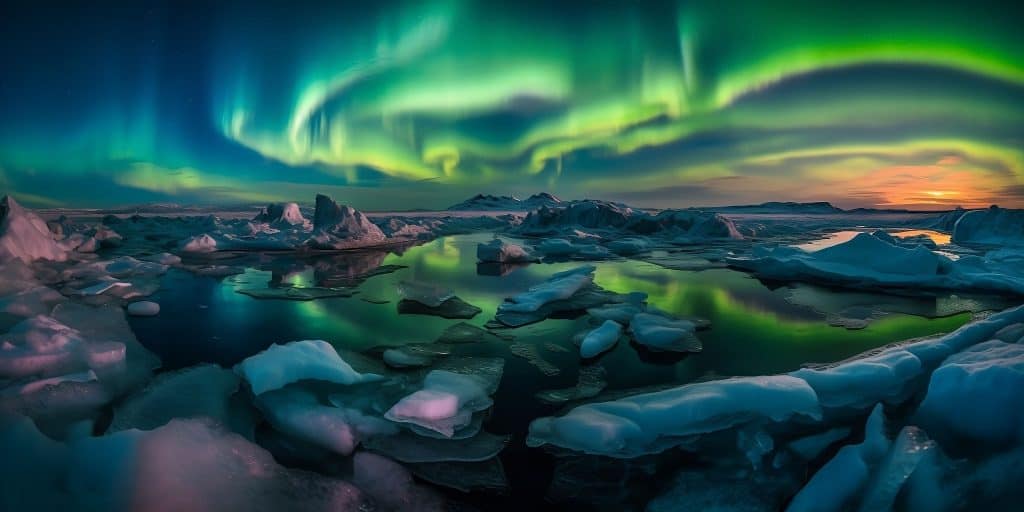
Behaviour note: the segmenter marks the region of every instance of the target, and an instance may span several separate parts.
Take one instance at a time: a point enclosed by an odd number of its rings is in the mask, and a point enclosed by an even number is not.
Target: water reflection
[[[488,241],[490,235],[451,236],[398,252],[360,252],[307,259],[279,256],[262,258],[241,275],[221,281],[177,272],[170,272],[158,297],[166,313],[151,319],[133,319],[141,339],[167,358],[170,367],[210,360],[228,365],[273,343],[299,339],[326,339],[337,346],[358,351],[377,346],[432,342],[455,321],[435,317],[398,315],[395,289],[401,280],[440,284],[453,289],[460,298],[484,311],[468,322],[480,326],[490,320],[502,300],[579,263],[568,262],[482,269],[475,261],[475,244]],[[599,359],[610,369],[610,385],[622,387],[697,378],[707,375],[744,375],[787,371],[805,363],[837,360],[892,341],[954,329],[968,319],[968,315],[953,315],[931,320],[923,317],[956,313],[935,297],[908,297],[885,302],[869,295],[802,286],[773,287],[731,269],[714,269],[697,272],[673,270],[634,260],[598,262],[595,283],[617,293],[646,292],[652,305],[679,316],[694,316],[711,320],[712,328],[699,334],[705,348],[702,354],[677,360],[649,356],[624,343]],[[544,357],[563,369],[571,385],[579,362],[572,336],[590,328],[586,318],[543,321],[536,326],[507,331],[520,342],[557,344],[568,352],[544,351]],[[828,325],[828,318],[849,307],[871,302],[892,308],[857,332]],[[236,292],[242,287],[343,291],[348,295],[309,300],[259,300]],[[474,349],[510,357],[507,346],[491,346]],[[527,378],[546,379],[538,372]]]

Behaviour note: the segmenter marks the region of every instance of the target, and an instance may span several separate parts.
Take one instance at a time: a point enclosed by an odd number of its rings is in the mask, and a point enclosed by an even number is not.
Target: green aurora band
[[[321,189],[363,208],[442,207],[472,192],[527,194],[544,188],[567,196],[620,199],[646,206],[681,206],[785,200],[831,200],[842,206],[906,206],[923,209],[989,205],[1024,206],[1024,37],[1020,36],[1021,7],[973,2],[948,5],[870,2],[834,6],[826,2],[655,2],[599,1],[565,3],[525,2],[509,7],[455,0],[340,6],[334,8],[222,5],[202,24],[165,6],[153,47],[125,53],[122,40],[99,29],[135,20],[92,21],[60,35],[56,44],[84,62],[69,69],[64,79],[116,84],[112,91],[98,86],[58,112],[47,102],[66,85],[52,83],[58,74],[36,70],[38,55],[6,50],[4,67],[27,82],[4,90],[3,108],[15,110],[0,120],[0,184],[39,204],[117,203],[168,199],[197,202],[306,200]],[[111,189],[110,198],[81,197],[81,186],[51,186],[54,174],[74,182],[98,181]],[[4,46],[25,43],[36,14],[14,19],[23,26]]]

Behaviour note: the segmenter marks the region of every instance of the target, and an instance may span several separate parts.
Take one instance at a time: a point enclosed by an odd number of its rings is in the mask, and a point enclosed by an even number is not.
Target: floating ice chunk
[[[6,334],[0,336],[0,377],[15,379],[32,376],[49,377],[82,370],[88,368],[87,356],[84,349],[85,341],[80,332],[65,325],[51,317],[39,315],[19,322]]]
[[[218,249],[216,240],[208,234],[203,234],[194,236],[182,242],[181,247],[181,251],[189,253],[195,253],[199,254],[216,252]]]
[[[632,318],[629,329],[636,342],[652,350],[661,351],[698,352],[702,350],[701,343],[695,334],[697,326],[694,322],[683,320],[675,320],[659,315],[648,313],[639,313]]]
[[[478,244],[477,249],[477,259],[481,262],[495,262],[502,263],[525,262],[530,262],[538,260],[535,256],[521,246],[516,244],[506,243],[499,239],[495,239],[487,243]]]
[[[134,316],[154,316],[160,313],[160,307],[158,303],[147,301],[137,301],[129,304],[126,309],[128,314]]]
[[[56,243],[45,221],[34,213],[21,207],[14,199],[8,195],[0,199],[0,263],[6,262],[17,259],[27,264],[38,259],[57,261],[63,261],[67,259],[66,250]]]
[[[580,355],[585,358],[594,357],[612,348],[618,341],[622,334],[622,325],[612,320],[606,320],[602,325],[588,333],[583,339],[580,349]]]
[[[423,283],[418,283],[403,281],[398,284],[398,294],[405,300],[414,301],[429,307],[437,307],[446,301],[455,297],[454,292],[450,289],[439,286]]]
[[[529,446],[548,444],[587,453],[623,458],[630,458],[649,453],[656,453],[686,443],[688,438],[754,422],[779,422],[798,417],[820,419],[822,413],[813,389],[803,380],[788,376],[767,376],[734,378],[686,385],[661,391],[631,396],[612,401],[587,404],[573,408],[565,416],[540,418],[531,423],[527,440]]]
[[[993,340],[976,345],[949,357],[932,373],[925,397],[917,413],[919,423],[943,443],[964,444],[993,449],[1024,441],[1024,413],[1020,406],[1024,401],[1024,345],[1007,343],[999,340]]]
[[[344,409],[320,404],[315,395],[299,388],[289,387],[261,394],[257,400],[257,404],[267,421],[276,429],[283,433],[301,440],[342,455],[350,455],[363,437],[394,434],[398,429],[391,423],[381,418],[367,415],[355,409]]]
[[[567,299],[571,297],[582,288],[592,283],[595,267],[587,265],[552,275],[548,280],[532,287],[528,291],[512,297],[499,306],[499,313],[504,311],[511,312],[534,312],[549,302]]]
[[[228,399],[239,388],[239,378],[230,371],[215,365],[206,364],[175,372],[161,374],[144,389],[126,399],[115,407],[114,416],[108,431],[113,432],[130,429],[150,430],[164,425],[176,418],[210,418],[228,427],[232,426]]]
[[[407,396],[394,405],[385,415],[387,419],[398,422],[411,423],[437,432],[450,438],[457,430],[471,423],[472,413],[489,408],[493,403],[485,388],[486,384],[478,377],[439,370],[434,370],[429,373],[424,380],[422,389]]]
[[[248,381],[255,395],[259,395],[267,391],[278,389],[288,384],[302,380],[319,380],[348,385],[380,380],[382,376],[374,374],[361,374],[340,357],[334,347],[322,340],[301,340],[282,345],[276,344],[258,354],[251,356],[235,366],[235,372]]]

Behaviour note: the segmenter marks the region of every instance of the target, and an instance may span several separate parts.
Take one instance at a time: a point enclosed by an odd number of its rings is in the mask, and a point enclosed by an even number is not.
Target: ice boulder
[[[1024,443],[1024,410],[1020,407],[1024,402],[1024,345],[996,340],[991,340],[971,347],[948,358],[932,373],[925,398],[918,411],[918,422],[941,441],[947,441],[955,446],[969,445],[995,448]]]
[[[57,261],[63,261],[67,259],[67,252],[55,240],[45,221],[32,212],[23,208],[9,195],[0,199],[0,264],[16,259],[26,263],[39,259]]]
[[[327,196],[318,193],[316,200],[313,224],[313,237],[307,242],[310,246],[320,249],[347,249],[380,245],[386,243],[387,239],[379,227],[374,224],[362,213],[348,206],[340,205]]]
[[[736,377],[734,378],[691,384],[656,392],[635,395],[612,401],[591,403],[572,408],[565,416],[540,418],[531,423],[527,440],[529,446],[551,445],[586,453],[622,458],[631,458],[646,454],[656,453],[691,442],[701,435],[750,424],[780,422],[798,418],[817,420],[823,415],[814,391],[804,380],[788,376]]]
[[[585,358],[594,357],[612,348],[618,341],[622,334],[622,325],[612,320],[606,320],[601,326],[589,332],[583,339],[580,348],[580,355]]]
[[[288,384],[304,380],[317,380],[349,385],[380,380],[380,375],[359,373],[341,358],[333,346],[323,340],[302,340],[281,345],[275,344],[263,351],[244,360],[235,367],[235,371],[249,383],[255,396],[282,387]]]
[[[698,352],[702,350],[702,345],[695,333],[698,324],[687,320],[678,320],[655,314],[645,312],[636,314],[630,321],[629,329],[635,342],[655,351]]]
[[[952,241],[959,244],[976,244],[1002,246],[1024,246],[1024,210],[1005,209],[993,206],[987,209],[971,211],[964,213],[955,224],[952,234]]]
[[[477,259],[481,262],[514,263],[535,261],[538,259],[534,255],[519,245],[515,244],[506,243],[499,239],[495,239],[487,243],[478,244],[477,249]]]

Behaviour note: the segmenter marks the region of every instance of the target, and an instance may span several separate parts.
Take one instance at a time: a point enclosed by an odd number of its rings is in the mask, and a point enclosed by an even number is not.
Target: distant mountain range
[[[542,192],[531,196],[525,199],[520,199],[514,196],[498,196],[483,194],[478,194],[464,201],[446,208],[450,211],[528,211],[537,209],[544,206],[551,207],[563,205],[563,201],[554,195]]]

